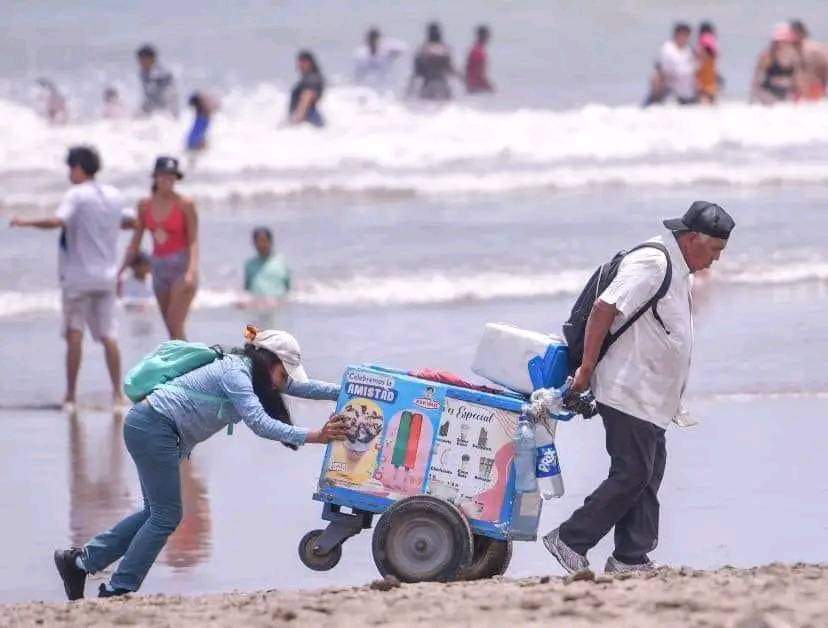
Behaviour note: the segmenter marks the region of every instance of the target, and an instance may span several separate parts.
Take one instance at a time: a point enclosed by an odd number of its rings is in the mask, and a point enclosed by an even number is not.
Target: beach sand
[[[684,567],[676,569],[663,568],[646,576],[598,576],[593,580],[572,581],[556,577],[537,577],[521,579],[498,578],[486,581],[437,584],[400,585],[396,582],[378,581],[363,587],[297,591],[269,591],[188,597],[151,595],[70,603],[26,603],[0,606],[0,625],[20,626],[39,625],[86,626],[130,625],[135,626],[313,626],[366,625],[401,626],[442,624],[475,626],[532,625],[575,627],[593,625],[632,626],[723,626],[745,628],[828,625],[828,564],[798,564],[792,565],[776,564],[748,569],[722,568],[716,571],[700,571]]]

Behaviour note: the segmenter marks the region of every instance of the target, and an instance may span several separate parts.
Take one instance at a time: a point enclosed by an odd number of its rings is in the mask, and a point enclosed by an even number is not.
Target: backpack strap
[[[662,252],[666,256],[667,265],[664,278],[659,288],[653,297],[638,310],[614,333],[608,335],[601,350],[601,356],[603,356],[616,340],[648,310],[652,310],[654,317],[668,335],[670,334],[657,310],[657,305],[660,299],[664,297],[669,289],[672,278],[672,265],[669,253],[664,245],[654,242],[648,242],[639,245],[625,252],[624,256],[628,255],[633,252],[645,248],[654,248]]]

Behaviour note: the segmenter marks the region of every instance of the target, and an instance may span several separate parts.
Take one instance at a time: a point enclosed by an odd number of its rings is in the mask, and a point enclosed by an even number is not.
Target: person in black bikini
[[[415,56],[413,71],[407,89],[407,96],[417,95],[420,99],[435,101],[446,101],[452,98],[451,88],[448,81],[451,76],[462,80],[462,77],[455,68],[452,61],[450,48],[443,42],[442,29],[438,23],[432,22],[427,25],[426,41],[418,50]]]
[[[802,66],[802,58],[795,46],[795,33],[789,24],[780,24],[775,27],[770,47],[760,55],[754,75],[751,93],[751,102],[767,104],[796,100],[801,95]]]

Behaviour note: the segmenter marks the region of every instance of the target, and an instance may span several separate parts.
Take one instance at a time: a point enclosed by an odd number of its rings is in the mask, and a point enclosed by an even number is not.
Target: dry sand
[[[142,596],[68,603],[28,603],[0,606],[0,626],[56,625],[61,626],[245,626],[409,626],[413,625],[536,626],[723,626],[743,628],[774,628],[786,626],[828,626],[828,564],[772,565],[749,569],[725,568],[711,572],[688,569],[662,569],[646,576],[620,577],[571,582],[557,577],[539,577],[516,580],[503,577],[487,581],[440,584],[401,585],[379,581],[369,586],[311,591],[273,591],[188,597]]]

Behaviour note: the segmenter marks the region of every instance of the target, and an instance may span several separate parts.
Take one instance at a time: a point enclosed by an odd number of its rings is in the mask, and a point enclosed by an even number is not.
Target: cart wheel
[[[487,579],[498,575],[502,575],[506,572],[512,556],[512,540],[500,540],[475,533],[473,555],[470,565],[462,570],[461,578],[465,580],[472,580]]]
[[[389,508],[380,518],[374,530],[372,545],[374,561],[381,575],[393,575],[403,582],[440,581],[449,581],[457,579],[459,574],[468,564],[472,555],[472,535],[467,519],[457,507],[443,500],[431,496],[419,495],[401,500]]]
[[[298,551],[300,559],[304,565],[313,570],[318,571],[326,571],[331,569],[337,565],[341,558],[342,552],[341,544],[336,546],[327,554],[320,554],[314,550],[318,539],[322,535],[323,531],[318,529],[311,531],[304,535],[299,544]]]

